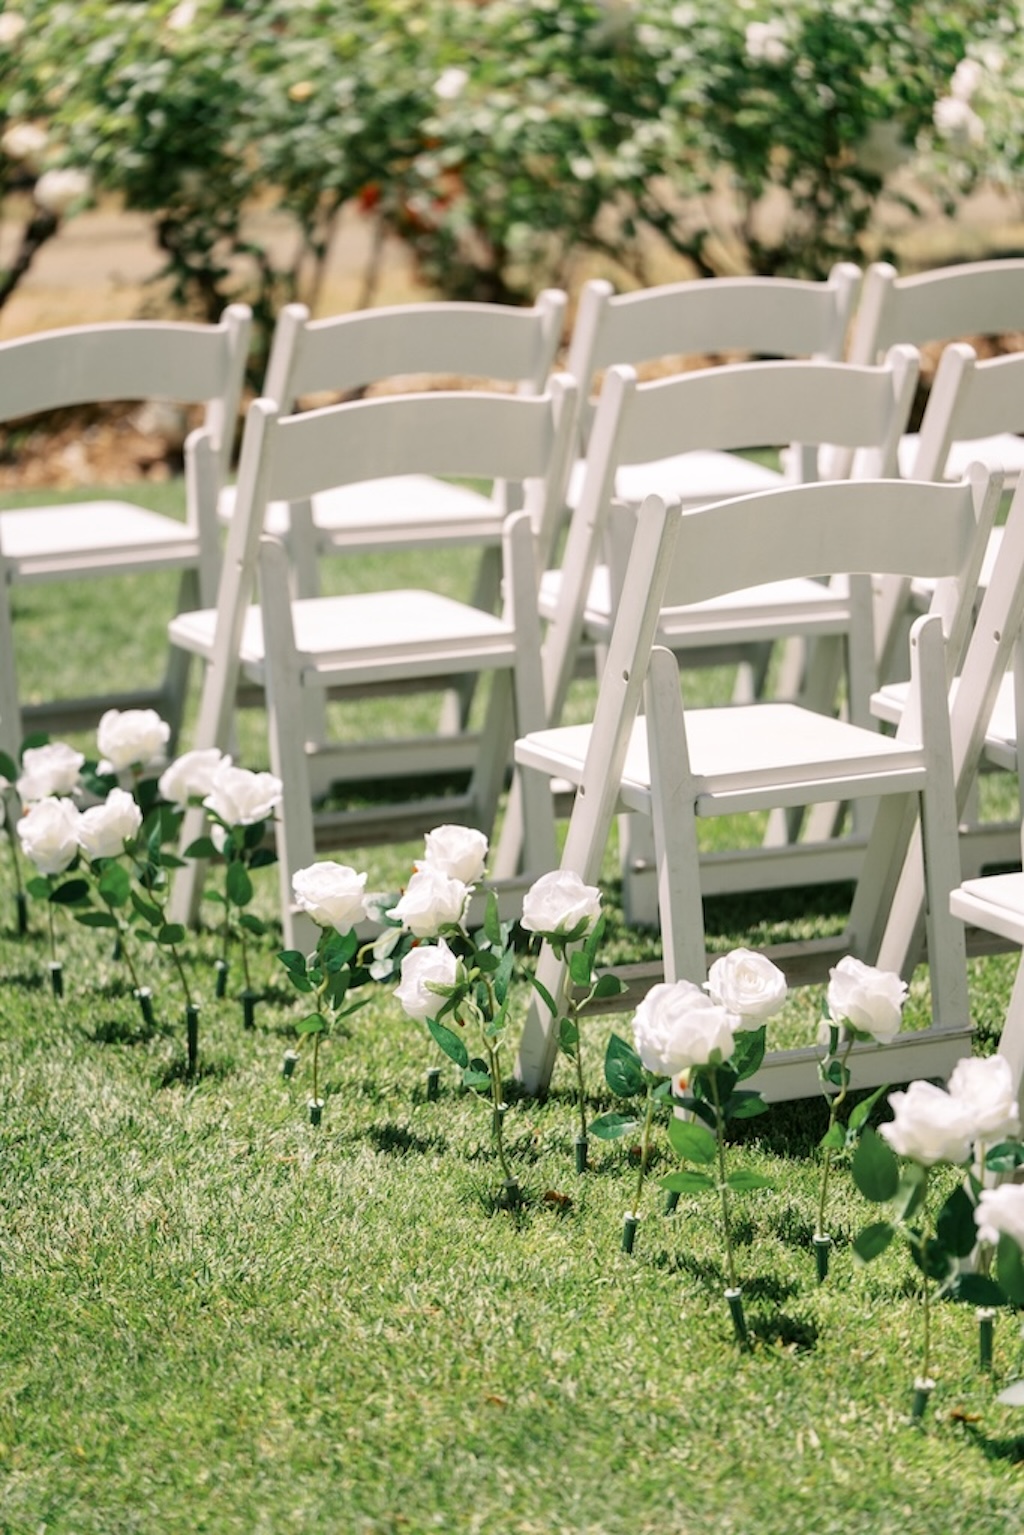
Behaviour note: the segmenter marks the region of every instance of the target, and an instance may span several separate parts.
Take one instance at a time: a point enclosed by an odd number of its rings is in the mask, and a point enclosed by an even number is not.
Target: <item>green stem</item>
[[[849,1085],[849,1074],[847,1068],[847,1062],[853,1043],[853,1036],[848,1036],[840,1061],[842,1072],[842,1081],[839,1093],[830,1100],[829,1111],[828,1132],[831,1132],[837,1122],[839,1110],[848,1095]],[[827,1146],[825,1153],[815,1235],[821,1237],[825,1235],[824,1220],[829,1180],[834,1154],[833,1147]]]
[[[576,1071],[579,1117],[580,1123],[580,1139],[587,1140],[588,1128],[586,1109],[586,1093],[582,1059],[582,1039],[579,1029],[579,1018],[574,1009],[570,1009],[570,1015],[577,1031],[574,1059]]]
[[[225,887],[224,894],[225,904],[224,908],[225,914],[222,926],[222,936],[221,957],[224,964],[228,964],[230,936],[230,915],[231,905],[228,893],[227,872],[229,865],[226,860],[225,865]]]
[[[318,1059],[321,1034],[319,1029],[314,1037],[313,1072],[313,1090],[312,1094],[314,1102],[319,1102],[318,1081]]]
[[[252,990],[249,966],[247,939],[247,934],[244,926],[240,926],[240,941],[243,970],[244,986],[246,991]]]
[[[647,1095],[641,1141],[640,1163],[637,1183],[633,1206],[633,1213],[639,1215],[640,1203],[649,1154],[651,1129],[653,1120],[654,1100],[653,1096],[654,1088],[654,1082],[648,1081]]]
[[[48,901],[47,906],[51,959],[52,963],[57,964],[57,959],[56,942],[53,905],[52,901]]]
[[[16,892],[17,896],[23,896],[24,892],[18,849],[18,840],[8,811],[5,818],[12,858]]]
[[[726,1180],[726,1170],[724,1136],[724,1125],[716,1070],[712,1067],[707,1075],[716,1118],[716,1135],[719,1175],[719,1188],[721,1200],[728,1281],[730,1290],[739,1289],[735,1267],[731,1231],[729,1190]]]
[[[131,948],[127,941],[129,926],[107,902],[107,905],[116,922],[116,929],[121,947],[121,953],[129,970],[133,986],[136,992],[141,992],[142,988],[131,953]]]
[[[927,1251],[930,1228],[926,1217],[929,1170],[926,1166],[922,1198],[921,1244],[922,1276],[923,1329],[922,1352],[922,1379],[930,1379],[931,1335],[931,1290],[927,1268]]]
[[[500,1046],[494,1047],[488,1039],[486,1043],[488,1054],[488,1063],[492,1094],[493,1116],[493,1133],[496,1150],[503,1177],[506,1183],[514,1181],[508,1164],[503,1141],[503,1118],[502,1083],[500,1061]]]
[[[182,986],[185,999],[186,1007],[192,1007],[192,998],[186,974],[176,944],[169,945],[172,958],[177,970]]]

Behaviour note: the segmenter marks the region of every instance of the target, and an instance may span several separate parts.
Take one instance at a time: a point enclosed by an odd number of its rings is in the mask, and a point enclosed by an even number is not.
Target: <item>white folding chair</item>
[[[950,908],[953,916],[968,926],[993,934],[1019,947],[1024,947],[1024,873],[1010,872],[965,881],[951,893]],[[1009,1062],[1019,1096],[1024,1078],[1024,964],[1019,964],[998,1046],[999,1053]]]
[[[440,819],[465,821],[490,833],[516,726],[544,723],[534,532],[559,514],[576,410],[574,381],[556,374],[545,393],[528,398],[473,391],[375,398],[284,418],[269,401],[256,401],[247,416],[238,485],[217,609],[182,615],[171,624],[171,641],[201,656],[207,664],[194,745],[226,747],[239,677],[266,687],[272,764],[286,785],[279,840],[286,942],[294,939],[295,919],[290,907],[290,874],[313,858],[314,846],[401,839],[425,832]],[[267,503],[310,498],[320,487],[359,482],[384,470],[500,478],[523,483],[526,506],[503,526],[503,609],[499,615],[420,589],[294,600],[289,592],[287,556],[278,541],[267,539],[261,558],[261,608],[249,607]],[[304,727],[303,694],[310,689],[350,698],[366,689],[435,689],[464,674],[494,674],[472,782],[465,796],[426,800],[416,785],[432,770],[439,746],[436,736],[399,743],[415,799],[405,807],[389,803],[366,815],[351,811],[313,823],[308,758],[318,751],[361,758],[361,777],[376,772],[378,742],[361,754],[356,743],[309,743]],[[532,783],[523,803],[513,794],[507,815],[520,818],[527,865],[540,871],[555,861],[548,787]],[[176,881],[172,907],[181,919],[193,916],[198,890],[194,864]],[[185,838],[197,833],[194,815],[186,825]]]
[[[856,363],[875,362],[893,343],[906,342],[922,347],[927,344],[1024,331],[1024,258],[1003,258],[938,268],[902,277],[888,262],[873,263],[867,269],[850,339],[849,360]],[[1003,470],[1007,485],[1014,486],[1024,466],[1024,440],[1017,427],[1006,428],[994,421],[981,435],[964,426],[946,446],[945,457],[933,459],[926,478],[959,478],[970,462],[982,462]],[[904,476],[919,475],[917,435],[906,433],[900,447],[900,471]]]
[[[9,752],[17,753],[26,727],[49,730],[86,728],[107,708],[155,704],[175,728],[180,719],[187,676],[180,655],[172,654],[163,684],[151,691],[82,699],[59,699],[25,708],[19,698],[11,594],[17,585],[164,570],[182,571],[179,609],[214,600],[219,570],[219,537],[216,508],[232,452],[249,339],[250,311],[233,304],[216,325],[144,322],[104,323],[36,334],[0,344],[0,422],[96,402],[162,400],[205,406],[204,422],[186,441],[186,517],[184,523],[123,500],[100,499],[0,512],[0,741]]]
[[[588,453],[600,376],[610,365],[659,363],[662,359],[723,357],[842,359],[861,275],[855,264],[839,263],[824,282],[772,277],[711,278],[661,285],[618,295],[604,278],[587,282],[581,293],[566,365],[581,389],[582,444]],[[780,472],[727,450],[726,444],[698,443],[657,453],[648,462],[624,463],[616,473],[616,497],[636,505],[651,491],[688,505],[771,488],[784,482]],[[800,480],[815,477],[813,448],[794,449],[789,477]],[[581,460],[570,479],[569,505],[576,505],[584,473]],[[790,437],[768,438],[735,446],[766,447],[790,444]]]
[[[707,861],[698,855],[697,818],[865,796],[880,800],[845,933],[828,946],[908,974],[917,960],[922,914],[926,912],[935,1022],[964,1029],[967,1017],[964,935],[949,915],[948,894],[959,882],[957,806],[975,769],[987,718],[1024,609],[1024,498],[1012,513],[1006,532],[1021,560],[990,587],[968,648],[963,685],[947,707],[948,678],[943,631],[958,636],[975,595],[977,575],[998,497],[998,484],[982,490],[974,480],[947,486],[891,481],[846,482],[795,487],[682,513],[651,497],[642,510],[592,725],[559,727],[516,740],[515,757],[522,767],[578,785],[561,863],[593,883],[598,875],[612,818],[618,808],[648,816],[653,823],[665,975],[703,981],[706,972],[702,899]],[[655,643],[664,609],[707,600],[745,582],[846,571],[907,573],[925,565],[941,579],[934,612],[916,623],[911,643],[912,697],[895,738],[790,704],[768,703],[700,710],[683,709],[675,656]],[[524,1033],[518,1071],[531,1090],[545,1084],[558,1046],[543,1008],[533,1006]],[[560,961],[545,949],[537,973],[549,988],[561,983]]]

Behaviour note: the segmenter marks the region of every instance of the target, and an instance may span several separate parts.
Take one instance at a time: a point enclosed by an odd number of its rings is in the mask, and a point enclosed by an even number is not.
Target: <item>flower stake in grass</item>
[[[547,941],[566,966],[560,1006],[535,976],[533,982],[558,1029],[559,1048],[575,1066],[579,1127],[575,1143],[576,1172],[581,1174],[586,1171],[589,1147],[580,1017],[589,1002],[619,995],[626,988],[614,974],[597,975],[596,956],[605,925],[599,888],[588,886],[572,871],[555,870],[541,877],[527,892],[523,901],[521,927]]]
[[[463,1086],[484,1096],[490,1105],[492,1142],[503,1180],[501,1203],[511,1210],[522,1200],[518,1180],[512,1173],[504,1142],[505,1103],[503,1096],[502,1048],[509,1024],[510,988],[515,956],[511,940],[511,924],[501,922],[494,892],[487,897],[482,933],[472,938],[464,925],[472,884],[483,876],[488,844],[485,835],[470,828],[443,825],[427,835],[425,853],[400,899],[387,915],[421,942],[402,958],[400,984],[395,993],[408,1017],[425,1023],[437,1046],[461,1069]],[[466,1036],[472,1038],[482,1053],[471,1055]]]
[[[292,949],[278,955],[296,991],[314,998],[315,1010],[304,1017],[297,1026],[298,1034],[313,1041],[312,1094],[308,1104],[310,1122],[315,1128],[321,1124],[324,1101],[319,1094],[319,1046],[340,1023],[365,1005],[365,1001],[348,1001],[350,991],[370,979],[354,927],[364,914],[363,894],[366,878],[347,866],[325,861],[296,872],[291,883],[296,906],[307,913],[320,928],[315,952],[308,956]],[[297,1057],[293,1051],[285,1056],[284,1077],[291,1077]]]
[[[839,1114],[848,1096],[851,1079],[848,1057],[856,1040],[872,1040],[878,1043],[890,1043],[899,1032],[907,987],[898,975],[869,966],[849,955],[831,970],[826,1000],[827,1016],[821,1027],[826,1053],[818,1068],[829,1111],[828,1127],[821,1141],[822,1171],[813,1242],[818,1281],[822,1284],[827,1278],[832,1239],[825,1226],[830,1176],[836,1153],[852,1150],[874,1106],[887,1089],[884,1085],[852,1109],[845,1127]]]
[[[141,809],[131,794],[119,787],[110,791],[105,802],[82,812],[79,827],[79,841],[100,906],[76,913],[76,919],[82,926],[111,929],[115,932],[116,957],[126,963],[132,982],[133,992],[146,1026],[151,1028],[155,1022],[151,987],[143,984],[135,964],[127,914],[131,906],[131,874],[119,860],[125,856],[134,856],[143,818]]]
[[[59,881],[58,877],[71,869],[76,864],[79,852],[78,835],[80,813],[68,798],[49,796],[33,803],[16,825],[23,852],[38,872],[25,888],[32,897],[46,901],[50,952],[49,971],[52,995],[59,1001],[64,997],[63,965],[58,957],[54,916],[55,906],[76,906],[88,897],[88,884],[82,878]]]

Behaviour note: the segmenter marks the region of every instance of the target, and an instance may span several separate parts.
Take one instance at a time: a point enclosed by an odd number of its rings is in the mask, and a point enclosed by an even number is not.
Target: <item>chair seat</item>
[[[953,915],[973,925],[982,927],[1019,944],[1024,944],[1024,873],[1016,872],[983,877],[966,881],[950,895],[950,908]]]
[[[431,545],[438,542],[477,542],[490,536],[496,544],[500,542],[503,519],[502,508],[486,495],[459,484],[453,484],[424,474],[373,479],[320,492],[312,497],[314,526],[335,546],[357,548]],[[278,537],[285,538],[291,524],[289,503],[275,500],[268,505],[264,531]],[[221,495],[218,511],[222,520],[229,520],[234,508],[235,486],[230,486]]]
[[[620,466],[616,474],[615,485],[617,498],[638,506],[647,494],[656,493],[671,501],[678,500],[684,505],[696,505],[775,488],[785,483],[785,475],[738,455],[723,451],[693,451],[642,464]],[[581,460],[574,465],[569,482],[567,501],[570,508],[575,507],[583,482],[585,461]]]
[[[160,564],[194,563],[199,552],[195,533],[184,523],[130,503],[118,501],[91,501],[0,512],[0,547],[17,580],[42,579],[51,574],[87,573],[95,565],[107,574]]]
[[[1017,730],[1013,675],[1007,672],[1001,680],[985,735],[985,756],[994,765],[1011,772],[1017,771]],[[871,712],[874,717],[893,725],[899,723],[906,701],[909,684],[903,682],[886,685],[871,697]],[[953,697],[958,683],[955,679],[951,691]]]
[[[515,654],[515,631],[496,616],[432,592],[416,589],[297,600],[292,605],[296,649],[305,670],[355,681],[398,671],[403,677],[432,676],[465,670],[470,660],[485,652],[488,665],[497,665]],[[172,621],[169,631],[174,644],[208,659],[212,656],[217,614],[213,608],[179,615]],[[240,652],[243,667],[250,673],[262,671],[265,657],[261,610],[254,606],[246,610]]]
[[[729,593],[689,606],[664,611],[656,642],[677,650],[687,643],[702,644],[728,630],[728,638],[741,637],[751,642],[783,635],[845,633],[849,626],[849,587],[843,580],[831,586],[810,579],[796,578]],[[610,633],[612,618],[609,567],[600,564],[594,570],[584,614],[584,627],[588,639],[600,639]],[[549,569],[540,579],[539,606],[542,616],[550,620],[557,611],[562,589],[562,571]]]
[[[907,791],[924,781],[919,745],[901,743],[877,733],[789,704],[768,703],[687,711],[687,736],[700,813],[709,813],[714,803],[736,811],[806,803],[814,787],[829,783],[858,797],[878,792],[871,777],[905,775]],[[579,785],[593,727],[581,725],[536,732],[516,741],[516,761]],[[622,799],[627,808],[650,812],[650,777],[646,724],[637,718],[631,732],[622,779]],[[789,786],[782,794],[773,789],[766,795],[760,784],[767,779],[775,786],[784,778]]]
[[[957,480],[963,476],[973,462],[982,462],[988,467],[1003,469],[1007,487],[1014,485],[1024,469],[1024,437],[1009,433],[1000,433],[987,437],[952,443],[943,476],[949,480]],[[912,478],[919,443],[919,434],[906,434],[901,439],[899,447],[899,466],[901,477]]]

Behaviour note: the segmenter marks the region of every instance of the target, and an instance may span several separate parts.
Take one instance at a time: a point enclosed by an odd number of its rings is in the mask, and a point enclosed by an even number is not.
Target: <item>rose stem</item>
[[[730,1215],[729,1192],[726,1180],[724,1134],[724,1125],[716,1070],[712,1068],[708,1075],[716,1119],[716,1135],[719,1171],[719,1187],[722,1209],[728,1282],[730,1290],[739,1290],[735,1269],[732,1245]]]
[[[842,1081],[839,1093],[830,1101],[829,1112],[828,1131],[831,1131],[837,1121],[838,1111],[847,1096],[849,1087],[849,1074],[847,1068],[847,1063],[854,1039],[849,1035],[840,1059],[842,1071]],[[821,1237],[825,1235],[824,1226],[825,1209],[830,1173],[834,1154],[832,1146],[826,1146],[815,1236]]]
[[[654,1103],[653,1096],[653,1082],[649,1081],[648,1086],[641,1142],[640,1164],[633,1208],[634,1215],[639,1215],[639,1209],[642,1190],[648,1160]]]

